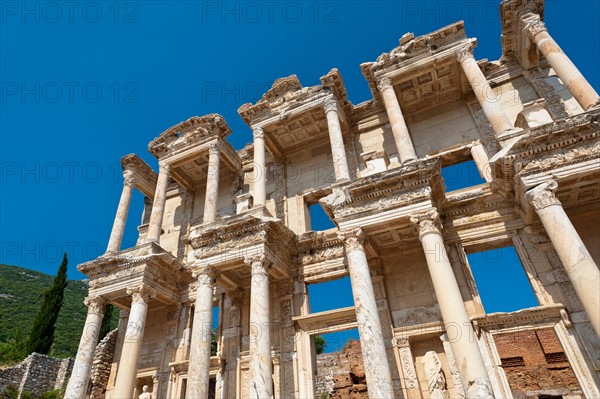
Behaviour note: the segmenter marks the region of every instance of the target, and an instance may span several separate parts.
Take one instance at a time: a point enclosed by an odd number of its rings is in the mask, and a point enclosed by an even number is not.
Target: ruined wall
[[[116,329],[107,334],[100,342],[96,348],[92,365],[90,383],[91,381],[91,388],[90,399],[104,399],[109,378],[117,340],[118,330]]]
[[[63,389],[66,385],[73,366],[74,360],[70,358],[66,359],[59,359],[37,353],[33,353],[15,367],[0,370],[0,392],[6,385],[12,385],[18,388],[20,394],[25,391],[36,395],[56,389]]]
[[[340,352],[317,355],[317,370],[315,382],[316,388],[316,393],[315,398],[320,399],[330,398],[333,399],[368,399],[366,380],[361,351],[360,341],[356,340],[352,340],[347,343]]]
[[[574,395],[571,397],[583,397],[578,382],[561,345],[553,329],[544,329],[495,334],[494,338],[501,361],[502,366],[508,378],[509,384],[515,399],[530,397],[535,394],[542,395]]]

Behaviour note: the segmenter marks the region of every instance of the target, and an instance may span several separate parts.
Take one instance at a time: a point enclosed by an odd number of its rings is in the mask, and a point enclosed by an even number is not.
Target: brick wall
[[[340,352],[317,355],[316,392],[315,399],[368,399],[368,395],[361,349],[360,341],[354,340],[348,342]]]
[[[520,331],[516,332],[496,334],[494,338],[501,361],[515,399],[537,397],[545,395],[554,395],[559,396],[568,395],[583,397],[578,383],[556,334],[552,328],[544,329]]]

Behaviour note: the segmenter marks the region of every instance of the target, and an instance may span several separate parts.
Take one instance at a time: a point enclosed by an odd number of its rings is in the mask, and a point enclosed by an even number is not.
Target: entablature
[[[121,165],[125,174],[129,173],[133,178],[136,187],[148,198],[153,198],[155,193],[157,178],[157,174],[153,171],[151,167],[138,156],[134,154],[129,154],[121,157]]]

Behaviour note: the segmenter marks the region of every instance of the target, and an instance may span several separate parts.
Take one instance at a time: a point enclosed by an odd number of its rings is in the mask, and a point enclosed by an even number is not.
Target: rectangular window
[[[474,186],[485,183],[485,181],[480,174],[476,164],[472,159],[470,159],[465,161],[442,167],[442,175],[446,188],[446,192],[449,192]]]

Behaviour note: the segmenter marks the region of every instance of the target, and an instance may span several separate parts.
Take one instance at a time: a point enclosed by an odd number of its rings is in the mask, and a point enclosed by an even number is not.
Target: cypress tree
[[[105,308],[104,309],[104,313],[102,322],[99,333],[98,342],[100,342],[111,330],[112,319],[114,307],[110,304],[106,304]]]
[[[62,262],[52,285],[44,294],[44,299],[35,319],[27,342],[26,349],[29,354],[35,352],[45,354],[49,353],[54,340],[55,324],[62,306],[64,297],[64,291],[67,285],[67,256],[65,252]]]

